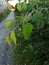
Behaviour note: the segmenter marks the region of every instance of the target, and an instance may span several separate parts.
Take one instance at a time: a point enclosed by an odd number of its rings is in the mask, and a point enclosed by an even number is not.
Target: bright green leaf
[[[16,46],[16,39],[15,32],[13,30],[11,33],[11,38],[13,41]]]
[[[11,21],[7,21],[9,22],[6,22],[6,29],[9,29],[11,25]]]
[[[27,40],[29,38],[30,34],[32,31],[33,25],[29,23],[25,23],[27,24],[24,24],[23,29],[23,34],[25,39]]]
[[[17,8],[20,13],[22,10],[21,4],[17,4]]]

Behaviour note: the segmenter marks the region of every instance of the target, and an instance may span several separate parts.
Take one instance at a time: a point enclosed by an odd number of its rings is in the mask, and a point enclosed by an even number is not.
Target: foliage
[[[15,33],[12,29],[11,36],[11,38],[13,41],[16,46],[16,38]]]
[[[4,12],[0,14],[0,22],[6,18],[9,13],[9,10],[5,10]]]
[[[11,38],[17,37],[15,38],[18,38],[16,40],[16,44],[13,49],[16,55],[16,65],[49,65],[49,4],[48,0],[38,0],[34,1],[36,0],[32,1],[34,0],[30,1],[27,5],[26,3],[27,7],[27,9],[26,9],[25,5],[23,10],[23,3],[20,3],[18,4],[21,4],[22,9],[21,12],[18,10],[20,8],[17,8],[18,3],[17,5],[16,4],[15,11],[15,16],[14,27],[13,31],[14,29],[14,31],[12,34]],[[12,37],[13,35],[14,32],[14,36],[15,37]]]
[[[32,31],[32,25],[29,23],[25,24],[23,26],[23,34],[26,40],[27,39],[28,39],[30,35],[30,34]]]
[[[16,9],[11,5],[9,3],[8,8],[9,10]]]
[[[21,4],[17,4],[17,8],[19,12],[20,11],[21,13],[22,9]]]
[[[7,42],[9,46],[11,42],[11,40],[10,36],[7,36],[6,38],[6,42]]]
[[[9,22],[6,22],[6,29],[9,29],[10,28],[12,24],[11,21],[7,21]]]

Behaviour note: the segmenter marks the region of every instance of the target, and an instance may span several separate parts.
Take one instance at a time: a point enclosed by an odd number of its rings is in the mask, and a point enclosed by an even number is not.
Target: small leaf
[[[11,33],[11,38],[13,41],[16,46],[16,39],[15,32],[13,30]]]
[[[24,24],[23,29],[23,34],[25,39],[27,40],[29,38],[30,34],[32,31],[33,25],[29,23],[25,23],[27,24]]]
[[[25,12],[26,11],[28,7],[26,3],[25,2],[22,4],[22,8]]]
[[[6,39],[7,44],[10,45],[11,41],[11,40],[10,36],[7,36]]]
[[[17,4],[17,8],[20,13],[22,10],[21,4]]]
[[[9,29],[11,25],[11,21],[7,21],[9,22],[6,22],[6,29]]]

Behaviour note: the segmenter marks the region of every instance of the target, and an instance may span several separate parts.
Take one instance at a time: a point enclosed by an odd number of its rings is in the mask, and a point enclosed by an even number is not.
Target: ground
[[[10,29],[8,30],[7,31],[5,26],[7,21],[12,20],[14,20],[14,12],[12,10],[6,19],[1,22],[3,23],[0,23],[0,65],[14,65],[14,53],[12,51],[11,53],[11,49],[13,45],[12,46],[8,46],[5,39],[6,37],[9,33]]]

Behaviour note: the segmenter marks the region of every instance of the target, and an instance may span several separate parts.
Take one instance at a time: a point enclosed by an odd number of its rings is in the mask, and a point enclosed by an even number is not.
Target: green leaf
[[[18,5],[17,3],[17,8],[20,13],[22,11],[22,7],[20,3]]]
[[[11,44],[11,40],[10,36],[7,36],[6,39],[7,44],[10,45]]]
[[[16,46],[16,39],[15,32],[13,30],[11,33],[11,38],[13,41]]]
[[[26,3],[24,2],[22,5],[23,12],[24,11],[26,11],[28,7]]]
[[[30,34],[32,31],[33,25],[29,23],[25,23],[27,24],[24,24],[23,29],[23,34],[25,39],[27,40],[29,38]]]
[[[7,21],[9,22],[6,22],[6,29],[9,29],[11,25],[11,21]]]

